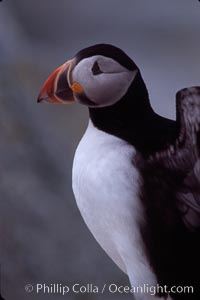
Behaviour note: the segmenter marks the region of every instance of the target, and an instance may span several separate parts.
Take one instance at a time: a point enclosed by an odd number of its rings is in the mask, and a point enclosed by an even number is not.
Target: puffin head
[[[120,49],[114,46],[106,44],[98,44],[84,49],[77,53],[73,59],[68,61],[54,71],[44,84],[38,98],[38,102],[62,103],[61,104],[71,103],[75,101],[91,108],[105,107],[115,105],[126,94],[133,82],[139,72],[139,70],[135,63]]]

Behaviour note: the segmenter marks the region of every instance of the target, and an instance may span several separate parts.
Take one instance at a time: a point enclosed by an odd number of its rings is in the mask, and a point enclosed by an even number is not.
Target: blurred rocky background
[[[70,58],[81,48],[100,42],[112,43],[124,49],[140,67],[149,91],[153,107],[159,113],[171,118],[175,118],[175,94],[178,89],[188,86],[200,84],[200,62],[199,58],[200,48],[200,3],[195,0],[175,0],[171,1],[157,0],[103,0],[99,1],[95,0],[44,0],[40,1],[26,0],[4,0],[0,5],[0,167],[1,175],[0,186],[1,190],[0,209],[0,245],[1,285],[2,293],[7,300],[51,299],[88,300],[133,299],[130,294],[75,294],[71,293],[66,296],[29,293],[25,293],[25,284],[47,283],[59,283],[68,285],[92,283],[101,287],[105,283],[128,284],[128,279],[112,262],[98,245],[86,227],[76,206],[71,187],[71,171],[74,152],[87,124],[88,115],[86,107],[76,106],[37,105],[36,101],[38,93],[45,79],[56,67]]]

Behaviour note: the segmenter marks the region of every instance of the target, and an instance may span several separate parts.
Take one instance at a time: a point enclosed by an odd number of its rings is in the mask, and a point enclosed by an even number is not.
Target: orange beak
[[[74,61],[73,60],[69,60],[61,66],[54,71],[46,81],[43,86],[38,97],[38,101],[39,103],[43,102],[48,103],[65,104],[74,102],[74,98],[73,93],[83,93],[83,90],[80,84],[75,82],[72,85],[71,80],[71,73],[73,69],[74,65]]]

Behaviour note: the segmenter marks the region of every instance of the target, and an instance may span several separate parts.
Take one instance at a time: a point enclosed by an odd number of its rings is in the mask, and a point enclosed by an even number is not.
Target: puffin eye
[[[98,75],[103,73],[100,68],[98,62],[96,61],[93,66],[92,69],[93,76],[94,75]]]

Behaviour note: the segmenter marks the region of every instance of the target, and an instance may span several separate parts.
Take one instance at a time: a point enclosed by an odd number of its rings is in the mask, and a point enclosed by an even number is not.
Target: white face
[[[138,71],[137,70],[131,71],[127,69],[111,58],[103,56],[94,56],[81,60],[75,67],[72,73],[72,82],[78,82],[82,87],[86,96],[90,101],[94,102],[94,105],[90,104],[87,106],[94,107],[102,107],[109,106],[115,103],[121,99],[125,95],[127,91],[134,79]],[[78,94],[75,94],[75,100],[81,103],[81,97],[79,100]]]

